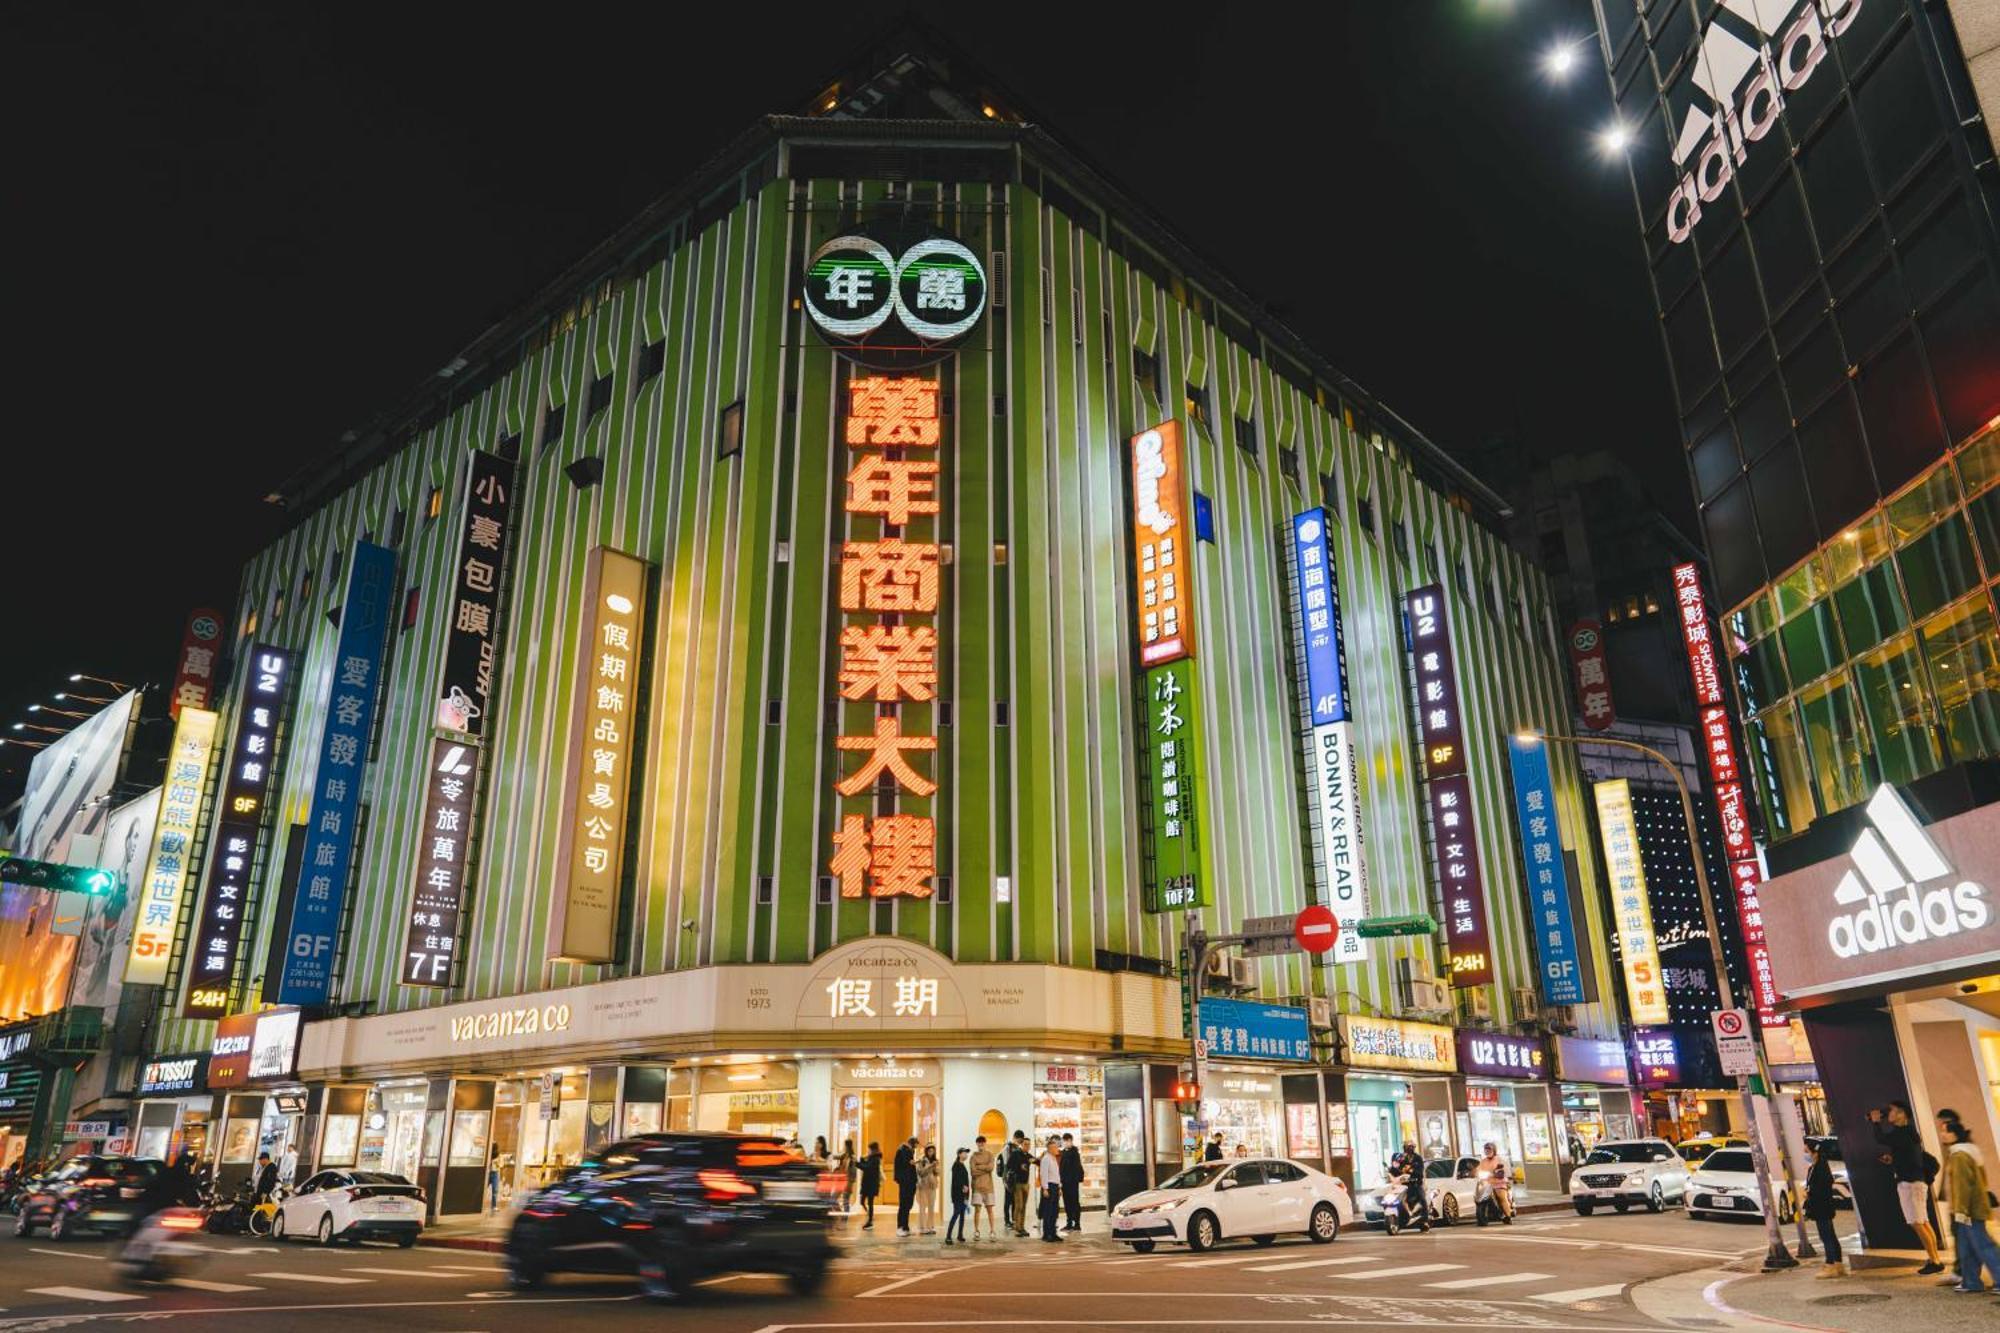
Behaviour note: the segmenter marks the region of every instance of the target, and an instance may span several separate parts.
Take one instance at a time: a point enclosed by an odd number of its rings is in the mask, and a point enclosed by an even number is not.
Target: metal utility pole
[[[1706,873],[1693,804],[1678,765],[1658,750],[1636,742],[1594,735],[1587,742],[1643,753],[1663,767],[1671,778],[1682,805],[1690,851],[1707,932],[1720,1006],[1724,1010],[1736,1008],[1725,960],[1711,886]],[[1765,1149],[1748,1076],[1735,1075],[1737,1093],[1752,1154],[1767,1243],[1764,1271],[1795,1268],[1799,1261],[1785,1247],[1769,1178],[1769,1157]],[[1520,738],[1573,745],[1585,744],[1585,738],[1524,730]],[[1802,1210],[1795,1210],[1800,1258],[1817,1257],[1804,1231]],[[1759,1042],[1758,1061],[1761,1075],[1765,1063]]]

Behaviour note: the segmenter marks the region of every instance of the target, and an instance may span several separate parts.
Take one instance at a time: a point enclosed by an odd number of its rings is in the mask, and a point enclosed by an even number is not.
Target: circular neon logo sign
[[[985,270],[972,250],[954,238],[940,234],[886,238],[871,228],[829,239],[815,250],[806,268],[804,307],[823,337],[856,362],[878,369],[908,369],[941,359],[975,327],[985,311],[987,297]]]

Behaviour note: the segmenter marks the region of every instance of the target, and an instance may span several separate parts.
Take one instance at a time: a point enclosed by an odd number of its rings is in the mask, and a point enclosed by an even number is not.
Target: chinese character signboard
[[[1433,779],[1464,773],[1465,767],[1454,663],[1441,585],[1433,584],[1409,593],[1406,599],[1407,624],[1415,666],[1418,734],[1427,775]]]
[[[1528,919],[1534,933],[1541,970],[1542,991],[1549,1004],[1566,1005],[1586,1003],[1590,1000],[1575,929],[1546,744],[1538,738],[1510,738],[1509,750],[1528,899]]]
[[[199,608],[191,613],[186,625],[172,691],[168,701],[170,716],[177,719],[182,707],[208,708],[214,694],[214,678],[221,641],[223,621],[221,613],[209,608]]]
[[[209,877],[188,946],[188,986],[182,1012],[187,1017],[216,1017],[229,1011],[233,992],[231,983],[241,943],[245,910],[265,806],[274,781],[277,764],[277,734],[291,680],[293,659],[290,651],[262,644],[252,646],[238,704],[236,730],[211,836]]]
[[[553,896],[550,956],[558,961],[605,962],[616,958],[616,923],[633,755],[638,748],[634,731],[641,688],[639,666],[645,614],[647,566],[632,556],[601,546],[592,550],[584,591],[583,637],[577,660],[577,679],[558,858],[560,878]]]
[[[1670,1021],[1628,782],[1622,779],[1597,782],[1593,788],[1603,843],[1632,1021],[1637,1024],[1664,1025]]]
[[[1208,905],[1209,899],[1200,869],[1196,784],[1200,761],[1200,734],[1193,662],[1183,659],[1145,673],[1146,700],[1140,744],[1146,747],[1144,767],[1149,774],[1146,816],[1147,867],[1145,873],[1146,910],[1154,912],[1186,909]]]
[[[1319,836],[1322,879],[1326,900],[1341,926],[1329,958],[1335,962],[1365,961],[1369,948],[1354,927],[1359,920],[1371,916],[1352,728],[1348,713],[1337,577],[1332,564],[1325,511],[1314,509],[1294,516],[1295,600],[1303,638],[1303,681],[1309,701],[1308,766],[1314,821]]]
[[[471,452],[464,515],[452,594],[446,605],[446,648],[436,707],[436,726],[477,739],[486,733],[491,715],[501,610],[499,585],[507,548],[513,466],[484,450]]]
[[[278,992],[280,1004],[321,1005],[328,998],[380,682],[381,661],[395,588],[396,558],[393,550],[359,541],[352,555],[315,770],[299,879],[294,898]]]
[[[249,1079],[252,1051],[258,1020],[258,1013],[249,1012],[229,1015],[217,1021],[212,1039],[208,1071],[208,1085],[212,1090],[243,1086]]]
[[[1204,997],[1200,1005],[1198,1037],[1205,1043],[1206,1058],[1239,1056],[1263,1059],[1306,1061],[1313,1059],[1307,1010],[1300,1008],[1221,998]]]
[[[1750,826],[1747,796],[1733,741],[1714,640],[1697,565],[1687,563],[1674,567],[1675,611],[1680,620],[1701,718],[1701,739],[1718,814],[1750,979],[1751,995],[1763,1029],[1785,1028],[1789,1020],[1776,1012],[1777,996],[1759,896],[1762,872]]]
[[[1584,619],[1570,626],[1567,637],[1580,715],[1586,727],[1597,732],[1609,729],[1616,719],[1609,677],[1603,628],[1595,619]]]
[[[1343,1013],[1336,1018],[1345,1051],[1345,1063],[1351,1067],[1403,1069],[1450,1073],[1457,1070],[1457,1051],[1452,1027]],[[1211,1001],[1204,1001],[1204,1010]]]
[[[938,783],[926,772],[938,747],[937,736],[914,731],[903,704],[930,704],[937,696],[942,548],[935,542],[885,535],[878,540],[848,540],[843,544],[840,567],[838,690],[842,700],[873,705],[869,732],[836,737],[838,796],[872,800],[886,786],[901,800],[934,798]],[[939,512],[941,421],[936,380],[862,376],[851,381],[845,439],[855,457],[846,482],[845,511],[851,516],[877,518],[886,532]],[[843,898],[930,897],[936,868],[936,825],[930,813],[844,812],[833,836],[834,853],[828,865]]]
[[[1439,868],[1449,944],[1451,982],[1454,987],[1467,988],[1491,983],[1494,975],[1477,840],[1469,780],[1463,774],[1432,780],[1428,790],[1428,803]]]
[[[1460,1029],[1456,1034],[1459,1070],[1469,1075],[1540,1080],[1547,1078],[1545,1049],[1539,1038]]]
[[[193,838],[199,823],[208,766],[218,725],[218,715],[203,708],[183,707],[177,720],[151,849],[139,891],[130,952],[124,976],[125,983],[164,984],[175,932],[179,921]]]
[[[1194,654],[1192,542],[1185,515],[1183,466],[1179,425],[1171,419],[1138,434],[1132,441],[1134,596],[1136,601],[1141,666],[1150,667]]]
[[[876,224],[829,240],[813,251],[803,279],[803,302],[808,318],[824,339],[857,364],[883,370],[913,369],[941,359],[976,327],[986,307],[986,274],[975,254],[957,239],[932,231]]]
[[[1674,1033],[1671,1028],[1634,1027],[1632,1035],[1632,1049],[1639,1082],[1642,1086],[1658,1087],[1676,1084],[1680,1081],[1677,1047]]]
[[[442,737],[432,741],[426,803],[418,837],[413,903],[407,925],[401,980],[405,985],[439,987],[449,986],[457,954],[471,831],[476,751],[466,744]]]

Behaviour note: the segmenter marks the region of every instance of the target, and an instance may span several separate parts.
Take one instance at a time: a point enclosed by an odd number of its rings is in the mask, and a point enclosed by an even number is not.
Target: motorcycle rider
[[[193,1170],[195,1160],[192,1151],[184,1151],[173,1164],[156,1174],[134,1202],[132,1216],[128,1224],[126,1234],[128,1238],[136,1233],[149,1217],[168,1208],[199,1205],[200,1199]]]
[[[1430,1213],[1427,1199],[1426,1162],[1414,1141],[1406,1141],[1402,1151],[1389,1161],[1388,1170],[1392,1180],[1400,1179],[1404,1187],[1406,1224],[1426,1232],[1430,1229]]]
[[[1502,1220],[1511,1221],[1514,1211],[1511,1195],[1511,1174],[1507,1163],[1500,1155],[1494,1143],[1483,1143],[1483,1156],[1476,1165],[1476,1172],[1481,1184],[1489,1193]],[[1481,1212],[1479,1219],[1482,1225],[1486,1219]]]

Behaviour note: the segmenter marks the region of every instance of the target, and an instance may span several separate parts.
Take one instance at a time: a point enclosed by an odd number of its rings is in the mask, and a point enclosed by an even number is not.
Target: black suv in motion
[[[85,1232],[121,1233],[129,1226],[138,1200],[164,1165],[157,1160],[115,1155],[85,1155],[72,1158],[52,1174],[24,1188],[18,1199],[13,1234],[30,1238],[37,1226],[47,1225],[51,1239],[65,1241]]]
[[[511,1283],[520,1290],[538,1286],[547,1275],[558,1271],[636,1273],[650,1297],[675,1299],[701,1278],[724,1272],[779,1272],[796,1293],[809,1295],[821,1285],[834,1252],[828,1209],[842,1182],[822,1173],[769,1137],[687,1132],[642,1135],[599,1148],[561,1180],[529,1200],[509,1232],[504,1253]]]

